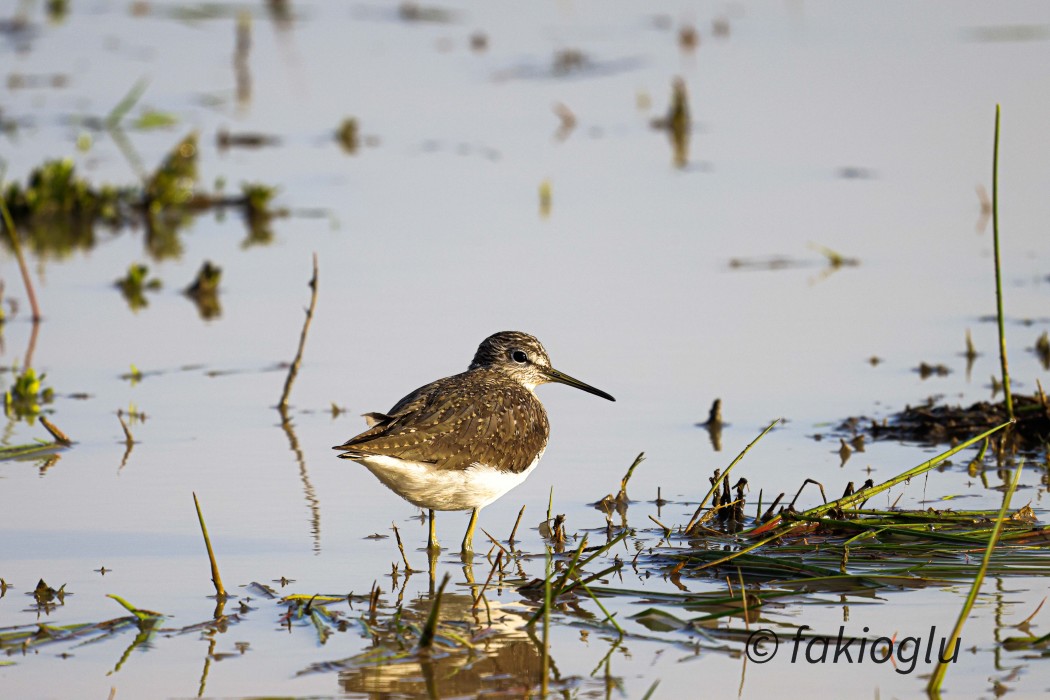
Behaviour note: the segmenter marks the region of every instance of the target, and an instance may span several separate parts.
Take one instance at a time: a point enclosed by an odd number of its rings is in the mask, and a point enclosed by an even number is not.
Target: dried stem
[[[0,214],[9,234],[26,290],[32,311],[32,321],[36,324],[42,319],[32,282],[24,257],[19,238],[5,200],[0,196]]]
[[[123,418],[122,414],[118,411],[118,419],[120,423],[124,433],[125,437],[125,445],[130,448],[134,442],[133,436],[126,422]]]
[[[65,446],[71,445],[72,441],[56,426],[45,417],[41,415],[39,417],[39,421],[52,436],[58,444]]]
[[[492,580],[502,561],[504,551],[497,552],[495,561],[491,569],[488,577],[486,581],[473,599],[472,608],[477,608],[478,604],[481,600],[484,594]]]
[[[317,299],[318,279],[318,266],[316,252],[313,256],[313,275],[309,285],[311,289],[311,301],[306,313],[306,317],[301,334],[298,348],[295,358],[290,366],[289,371],[279,403],[277,407],[285,407],[300,366],[309,327],[312,320]]]
[[[519,512],[514,526],[511,532],[507,543],[513,545],[515,541],[515,535],[522,519],[525,509],[525,505],[523,505]]]
[[[396,524],[392,523],[392,528],[395,535],[397,544],[404,563],[406,574],[410,574],[415,570],[409,565],[402,541]]]

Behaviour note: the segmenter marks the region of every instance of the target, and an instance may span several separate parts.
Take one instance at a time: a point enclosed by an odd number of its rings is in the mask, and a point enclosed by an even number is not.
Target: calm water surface
[[[78,443],[44,468],[39,460],[0,462],[0,576],[15,586],[0,599],[0,627],[34,623],[30,592],[39,578],[75,593],[45,619],[53,624],[98,621],[123,614],[107,592],[166,615],[174,628],[210,619],[215,604],[190,492],[199,494],[228,588],[262,581],[285,592],[367,593],[375,580],[392,603],[390,565],[400,560],[389,526],[398,524],[414,567],[423,569],[426,531],[415,509],[329,449],[362,429],[361,413],[386,409],[412,388],[465,368],[480,340],[498,329],[524,329],[543,340],[557,367],[617,396],[615,405],[557,385],[539,389],[554,428],[543,464],[526,483],[482,513],[481,527],[504,539],[524,504],[523,550],[543,552],[538,532],[550,492],[571,533],[602,528],[605,516],[587,505],[613,491],[637,452],[648,455],[631,482],[631,520],[641,539],[658,536],[646,515],[684,525],[709,478],[776,416],[788,419],[737,467],[767,498],[813,477],[837,495],[848,481],[889,478],[938,452],[921,446],[876,443],[841,466],[836,441],[812,439],[851,414],[884,415],[937,394],[962,403],[989,398],[997,360],[991,243],[975,187],[990,188],[994,105],[1003,104],[1000,200],[1011,369],[1023,393],[1050,379],[1030,349],[1050,324],[1050,168],[1049,19],[1040,3],[898,4],[746,2],[728,4],[552,2],[512,10],[483,3],[449,3],[408,22],[393,3],[292,3],[285,22],[258,6],[108,2],[74,2],[67,17],[53,23],[39,4],[2,3],[0,16],[28,21],[0,37],[0,117],[19,124],[0,138],[6,180],[21,180],[44,159],[69,157],[90,181],[133,184],[136,173],[104,132],[79,151],[84,115],[104,116],[143,77],[150,84],[128,121],[151,109],[175,115],[176,127],[128,133],[148,170],[191,129],[201,134],[200,185],[276,184],[290,216],[273,221],[273,242],[251,247],[238,214],[198,216],[181,234],[180,255],[151,260],[141,230],[99,231],[89,250],[36,253],[30,261],[44,315],[30,359],[56,393],[51,418]],[[273,602],[252,600],[257,609],[217,638],[215,652],[230,654],[201,677],[210,643],[198,634],[159,635],[115,669],[132,635],[74,648],[45,647],[0,667],[0,695],[27,697],[155,697],[354,694],[372,686],[332,671],[297,675],[312,664],[349,657],[369,644],[357,633],[334,634],[322,647],[310,628],[281,629]],[[859,696],[906,697],[920,693],[928,666],[903,675],[884,665],[746,664],[736,642],[723,652],[698,649],[695,636],[653,633],[626,619],[651,604],[618,598],[609,602],[632,633],[609,657],[612,696],[639,697],[658,679],[657,697],[691,697],[699,678],[712,694],[762,697],[791,685],[807,696],[850,683]],[[1049,593],[1045,579],[990,579],[963,634],[965,659],[950,670],[946,687],[954,696],[1036,697],[1047,690],[1044,668],[998,645]],[[887,593],[865,600],[835,595],[765,613],[777,623],[900,637],[951,627],[965,593],[964,587]],[[577,677],[570,694],[605,696],[609,634],[583,634],[566,618],[554,628],[552,652],[561,677]],[[919,508],[955,496],[968,508],[997,508],[1001,492],[970,480],[959,465],[890,492],[884,503]],[[292,400],[292,434],[282,429],[275,406],[302,327],[313,251],[320,260],[319,302]],[[14,258],[5,249],[0,274],[19,311],[3,328],[2,365],[24,367],[32,329]],[[667,109],[675,76],[686,81],[693,120],[689,164],[676,169],[667,137],[649,124]],[[220,317],[205,321],[181,292],[206,259],[223,267]],[[135,313],[112,284],[138,261],[164,282]],[[251,16],[250,97],[238,101],[233,56],[238,12]],[[1047,521],[1045,464],[1029,469],[1015,498]],[[277,135],[276,148],[219,150],[219,129]],[[719,453],[696,423],[719,396],[728,422]],[[348,156],[331,136],[348,115],[358,118],[364,143]],[[117,409],[145,411],[127,459]],[[660,576],[623,572],[623,588],[676,591]],[[9,445],[46,437],[39,426],[12,420],[4,430]],[[468,515],[448,512],[438,517],[440,538],[457,543]],[[524,608],[510,588],[495,596],[509,631]],[[833,271],[816,246],[831,248],[861,263]],[[448,552],[438,566],[465,593],[459,558]],[[777,256],[797,263],[776,271],[732,266]],[[922,380],[914,368],[922,361],[949,366],[951,375]],[[962,354],[967,329],[981,354],[968,374]],[[575,129],[560,137],[557,103],[576,115]],[[421,573],[401,593],[408,602],[428,591]],[[683,25],[700,31],[695,50],[678,45]],[[523,562],[527,576],[543,575],[541,556]],[[565,51],[582,51],[583,61],[558,68]],[[538,203],[544,181],[552,192],[549,214]],[[475,32],[487,37],[485,51],[470,49]],[[123,379],[133,365],[146,373],[140,382]],[[1032,622],[1035,635],[1045,634],[1045,611]],[[728,22],[728,37],[713,34],[714,20]],[[693,580],[694,591],[725,584]]]

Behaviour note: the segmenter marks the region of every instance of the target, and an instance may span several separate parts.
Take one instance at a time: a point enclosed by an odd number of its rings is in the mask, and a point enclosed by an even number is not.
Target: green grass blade
[[[946,651],[954,649],[954,654],[958,653],[958,647],[961,643],[960,636],[962,628],[971,611],[984,579],[992,553],[995,548],[1013,494],[1018,484],[1023,467],[1023,461],[1017,468],[1004,496],[994,530],[989,538],[982,562],[973,582],[970,593],[967,597],[954,628],[944,647]],[[926,689],[928,694],[932,697],[938,697],[940,688],[948,667],[947,663],[938,655],[938,663],[932,674]]]
[[[1014,421],[1008,421],[974,437],[907,471],[880,484],[866,489],[862,489],[850,495],[820,506],[805,511],[800,515],[808,517],[816,517],[835,509],[846,508],[854,504],[865,500],[900,483],[907,481],[932,469],[955,454],[1012,424]]]
[[[1014,417],[1013,401],[1008,368],[1004,323],[1001,275],[1001,262],[999,240],[998,211],[998,172],[1000,129],[1000,105],[996,104],[992,189],[992,213],[997,312],[997,319],[1002,380],[1004,391],[1004,399],[1008,415],[1012,421]]]
[[[695,522],[699,519],[701,512],[716,489],[755,444],[773,429],[783,418],[778,418],[767,427],[752,441],[743,449],[720,476],[712,484],[709,490],[701,501],[698,507],[684,530],[689,531]]]

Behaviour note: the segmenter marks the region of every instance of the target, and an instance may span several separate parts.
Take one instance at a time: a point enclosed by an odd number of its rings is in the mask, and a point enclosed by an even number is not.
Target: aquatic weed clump
[[[131,309],[136,311],[149,305],[145,293],[147,291],[157,291],[162,287],[162,283],[158,278],[149,276],[150,269],[146,264],[135,263],[129,266],[127,273],[123,278],[117,280],[115,284],[121,292]]]
[[[14,383],[5,393],[4,402],[5,415],[10,417],[32,419],[42,412],[41,406],[52,402],[54,395],[53,389],[42,385],[46,375],[37,375],[33,367],[28,367],[24,372],[17,376]]]
[[[184,290],[184,294],[194,301],[202,318],[206,320],[212,319],[221,315],[221,307],[218,296],[220,283],[222,275],[222,269],[209,261],[205,261],[191,284]]]
[[[55,217],[87,219],[100,219],[111,222],[119,221],[121,192],[117,188],[107,185],[97,188],[76,175],[74,162],[69,158],[47,161],[30,173],[24,188],[16,182],[10,183],[4,193],[5,202],[15,221],[30,222],[43,218]]]
[[[24,185],[17,182],[10,182],[2,191],[3,202],[11,216],[13,226],[24,231],[29,244],[37,253],[52,252],[62,255],[77,249],[90,249],[95,245],[94,226],[97,221],[113,227],[120,226],[128,216],[127,200],[134,195],[134,188],[119,188],[106,184],[96,187],[77,175],[73,161],[69,159],[48,160],[31,172]],[[2,240],[10,247],[11,241],[5,236]]]
[[[272,203],[278,192],[278,188],[260,183],[246,182],[241,185],[245,223],[248,229],[248,236],[242,245],[242,249],[255,245],[265,245],[272,242],[274,236],[271,226],[272,219],[277,215],[283,213],[273,210]]]
[[[46,161],[31,171],[24,185],[18,182],[9,182],[2,192],[3,203],[11,217],[12,226],[24,231],[30,244],[38,253],[48,251],[63,254],[79,248],[89,249],[94,246],[94,226],[97,221],[116,228],[129,218],[132,203],[139,195],[134,187],[121,188],[108,184],[95,186],[77,174],[74,162],[69,158]],[[5,245],[11,242],[4,236]]]
[[[168,207],[176,207],[188,205],[193,202],[198,174],[197,166],[198,146],[198,134],[192,131],[170,151],[161,165],[149,180],[146,190],[146,197],[151,214]]]

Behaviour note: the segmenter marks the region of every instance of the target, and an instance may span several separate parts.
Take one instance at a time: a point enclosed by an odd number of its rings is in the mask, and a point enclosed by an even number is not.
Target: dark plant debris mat
[[[908,406],[903,410],[880,420],[866,416],[851,417],[841,423],[837,430],[852,435],[867,434],[874,440],[895,440],[925,444],[954,444],[1009,420],[1005,402],[978,402],[966,407],[935,403],[931,400],[920,406]],[[1050,406],[1044,394],[1030,395],[1013,395],[1016,424],[998,440],[1001,444],[997,451],[1006,448],[1011,452],[1032,452],[1045,449],[1050,439]]]

